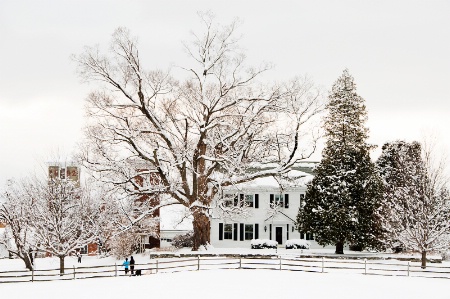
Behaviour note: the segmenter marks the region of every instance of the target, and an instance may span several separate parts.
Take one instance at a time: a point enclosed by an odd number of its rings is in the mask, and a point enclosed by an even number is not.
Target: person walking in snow
[[[135,261],[132,255],[130,258],[130,263],[131,275],[134,275],[134,269]]]
[[[125,274],[126,275],[127,275],[130,263],[128,260],[128,258],[126,258],[122,265],[124,266]]]
[[[81,260],[82,256],[80,252],[81,251],[77,251],[76,255],[77,255],[78,264],[79,263],[81,263]]]

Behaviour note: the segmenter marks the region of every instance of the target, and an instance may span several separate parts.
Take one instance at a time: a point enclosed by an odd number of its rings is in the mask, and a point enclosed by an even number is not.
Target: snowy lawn
[[[160,299],[165,298],[281,298],[344,298],[348,299],[415,298],[450,298],[449,280],[408,277],[390,277],[329,273],[312,273],[266,270],[204,270],[197,271],[148,275],[139,277],[123,277],[66,281],[7,284],[0,285],[1,294],[2,298],[66,298],[142,298],[147,297]]]
[[[364,267],[361,260],[328,260],[325,264],[327,273],[311,273],[295,271],[232,269],[224,270],[203,270],[215,268],[209,265],[208,258],[201,263],[201,271],[189,271],[174,273],[166,273],[177,269],[163,269],[166,261],[181,261],[187,258],[159,259],[161,268],[158,274],[152,274],[135,277],[122,276],[106,278],[81,279],[66,281],[7,283],[0,284],[1,298],[78,298],[82,297],[109,298],[140,298],[149,296],[153,298],[259,298],[284,298],[284,296],[304,298],[376,298],[450,298],[450,279],[414,277],[363,275]],[[277,254],[288,260],[295,255],[301,259],[302,250],[250,250],[236,249],[212,249],[201,253],[206,254]],[[84,267],[119,264],[123,262],[112,257],[102,258],[85,256],[82,260],[82,264],[78,264],[75,257],[66,257],[66,267]],[[381,260],[387,257],[412,257],[407,255],[395,255],[345,252],[349,256],[365,255],[374,257],[378,255],[381,259],[371,262],[387,264],[402,263],[400,275],[406,275],[406,263],[394,260]],[[11,270],[23,270],[24,266],[22,260],[0,259],[0,272]],[[58,269],[59,261],[55,258],[38,258],[36,262],[36,269]],[[303,254],[335,255],[329,250],[304,250]],[[137,264],[151,262],[148,253],[146,255],[134,254]],[[315,270],[320,271],[321,260],[317,258],[308,259],[308,264],[315,265]],[[343,267],[342,262],[350,264],[356,270],[341,270],[333,269],[334,266]],[[278,259],[268,260],[264,259],[258,261],[264,263],[273,263],[274,269],[278,269]],[[433,266],[449,267],[449,262],[433,265]],[[173,253],[192,253],[188,248]],[[372,269],[376,265],[370,265],[368,273],[379,272]],[[197,270],[194,256],[194,266],[183,270]],[[229,268],[237,268],[239,264],[232,264]],[[120,271],[119,275],[123,275],[123,268],[119,266]],[[254,263],[258,260],[248,260],[245,262]]]

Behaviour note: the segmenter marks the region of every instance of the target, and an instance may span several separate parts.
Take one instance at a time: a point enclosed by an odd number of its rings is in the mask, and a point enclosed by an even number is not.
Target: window
[[[232,238],[232,224],[225,224],[224,227],[224,239],[228,239],[231,240]]]
[[[305,196],[304,194],[300,194],[300,208],[304,208],[304,207],[306,204],[305,200]]]
[[[65,179],[65,170],[66,169],[62,168],[60,170],[60,179]]]
[[[284,202],[283,201],[283,195],[279,194],[275,194],[274,196],[275,204],[281,207],[283,207],[284,203],[283,205]]]
[[[88,246],[86,245],[82,247],[80,247],[80,254],[87,254],[88,252]]]
[[[251,207],[255,206],[254,205],[254,199],[253,201],[254,196],[252,195],[245,195],[245,202],[246,206]]]
[[[306,235],[306,240],[314,240],[314,236],[313,233],[311,233],[307,232]]]
[[[234,206],[233,205],[235,195],[233,194],[225,194],[223,197],[223,206],[228,207]]]
[[[253,238],[253,224],[246,224],[245,227],[245,240],[252,240]]]

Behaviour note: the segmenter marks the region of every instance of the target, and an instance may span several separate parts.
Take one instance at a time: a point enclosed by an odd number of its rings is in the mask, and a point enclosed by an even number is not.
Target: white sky
[[[69,57],[82,52],[84,46],[98,44],[107,49],[110,36],[116,27],[125,26],[140,38],[141,57],[148,68],[167,68],[172,64],[183,64],[187,57],[183,51],[181,41],[190,39],[189,32],[199,26],[196,11],[212,10],[223,24],[238,16],[243,22],[239,30],[243,36],[241,44],[246,50],[250,62],[268,61],[275,63],[272,79],[286,79],[296,75],[308,74],[317,83],[328,89],[346,67],[355,78],[359,94],[365,98],[369,114],[370,142],[381,146],[384,142],[397,139],[420,140],[424,132],[435,132],[444,146],[450,150],[450,138],[446,130],[450,125],[448,86],[450,82],[450,1],[383,0],[363,1],[199,1],[80,1],[68,1],[0,0],[0,186],[9,178],[27,175],[56,151],[69,154],[81,137],[84,100],[92,86],[81,83],[75,72],[76,67]]]

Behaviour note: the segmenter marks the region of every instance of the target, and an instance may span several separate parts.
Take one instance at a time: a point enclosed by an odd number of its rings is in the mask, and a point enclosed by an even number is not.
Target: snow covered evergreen
[[[384,183],[383,204],[380,208],[379,213],[385,233],[384,241],[391,246],[397,242],[404,248],[422,253],[422,267],[426,268],[426,253],[432,251],[448,250],[450,243],[449,235],[450,231],[450,198],[446,179],[443,172],[443,163],[433,163],[434,157],[427,147],[423,148],[418,142],[395,141],[384,145],[382,153],[377,162],[377,166]]]
[[[381,230],[375,214],[379,204],[382,184],[369,155],[372,146],[367,143],[368,130],[365,126],[367,115],[364,99],[356,93],[356,85],[352,77],[346,69],[332,87],[327,106],[328,113],[325,119],[324,126],[326,137],[326,145],[323,151],[323,158],[316,170],[316,175],[308,185],[305,206],[300,208],[297,220],[300,230],[314,232],[316,241],[321,245],[336,244],[336,253],[343,253],[343,247],[345,243],[360,248],[379,247],[378,237]]]

